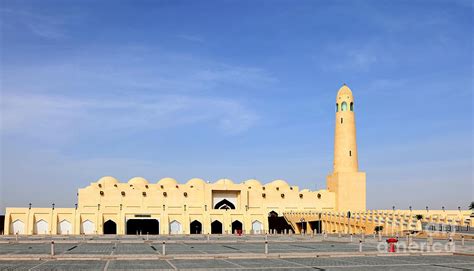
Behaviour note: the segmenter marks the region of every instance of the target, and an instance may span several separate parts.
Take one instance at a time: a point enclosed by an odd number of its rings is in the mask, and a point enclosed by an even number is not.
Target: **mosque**
[[[324,224],[329,214],[363,214],[366,210],[366,173],[359,171],[355,119],[355,105],[352,92],[348,86],[343,85],[336,94],[334,154],[333,170],[327,177],[327,189],[312,191],[289,184],[283,180],[277,180],[264,184],[254,178],[237,184],[228,179],[221,179],[213,183],[209,183],[202,179],[194,178],[182,184],[171,178],[163,178],[154,184],[141,177],[132,178],[126,183],[109,176],[103,177],[77,192],[78,199],[75,208],[31,208],[7,208],[4,223],[4,234],[48,235],[111,234],[216,234],[235,233],[254,234],[310,230],[317,232],[334,228],[336,224]],[[366,226],[365,230],[369,231],[373,230]]]

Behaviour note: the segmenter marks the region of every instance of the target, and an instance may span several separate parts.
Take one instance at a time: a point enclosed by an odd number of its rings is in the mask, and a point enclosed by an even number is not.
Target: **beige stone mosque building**
[[[126,182],[122,182],[110,176],[104,177],[79,190],[76,208],[7,208],[4,223],[5,234],[35,235],[124,234],[214,234],[237,233],[252,234],[294,232],[373,232],[376,226],[389,233],[411,230],[422,230],[424,224],[447,225],[471,225],[470,212],[466,211],[424,210],[366,210],[366,173],[359,171],[356,138],[355,111],[356,106],[352,92],[346,84],[339,89],[336,97],[334,153],[333,171],[327,176],[327,189],[312,191],[289,184],[283,180],[277,180],[264,184],[254,178],[237,184],[228,179],[221,179],[211,184],[197,177],[182,184],[171,178],[164,178],[154,183],[140,177],[135,177]]]

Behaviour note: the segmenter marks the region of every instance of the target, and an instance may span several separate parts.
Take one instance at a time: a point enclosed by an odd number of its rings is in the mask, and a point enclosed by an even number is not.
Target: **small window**
[[[341,118],[341,125],[343,122],[343,118]]]
[[[353,111],[353,108],[354,106],[352,101],[350,104],[350,111]]]
[[[341,105],[341,111],[347,111],[347,103],[345,102],[344,101]]]
[[[351,154],[351,151],[349,151],[349,156],[353,156]]]
[[[336,104],[336,112],[340,111],[339,110],[339,106],[337,102]]]

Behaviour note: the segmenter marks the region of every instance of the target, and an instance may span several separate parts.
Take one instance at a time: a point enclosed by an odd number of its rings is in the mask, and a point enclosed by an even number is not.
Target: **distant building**
[[[352,91],[345,85],[338,90],[336,101],[335,141],[333,171],[327,178],[327,189],[312,191],[293,186],[282,180],[278,180],[265,184],[253,179],[237,184],[227,178],[211,183],[196,178],[182,184],[171,178],[164,178],[153,184],[141,177],[132,178],[126,183],[122,183],[112,177],[104,177],[78,191],[78,203],[76,208],[6,208],[5,234],[169,234],[182,234],[209,233],[213,234],[243,232],[256,234],[270,231],[280,232],[292,230],[298,232],[303,229],[320,232],[323,226],[317,217],[309,221],[304,221],[304,228],[296,227],[283,216],[284,212],[301,211],[315,213],[343,211],[344,212],[357,212],[366,210],[366,174],[359,171],[354,108],[355,106]]]

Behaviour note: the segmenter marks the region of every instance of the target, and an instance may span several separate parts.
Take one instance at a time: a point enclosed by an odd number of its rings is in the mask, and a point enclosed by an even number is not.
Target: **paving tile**
[[[239,268],[236,265],[226,261],[222,260],[170,260],[170,261],[176,268],[180,269],[201,268],[205,269],[216,268]]]
[[[75,260],[67,261],[55,260],[51,260],[53,261],[48,261],[32,269],[33,270],[103,270],[106,264],[106,261],[92,260],[87,261],[85,260]]]
[[[226,261],[228,261],[246,268],[255,268],[274,267],[299,267],[300,265],[288,261],[277,259],[230,259]]]
[[[26,261],[12,261],[8,260],[10,261],[0,261],[0,270],[12,270],[10,271],[17,270],[27,270],[33,267],[42,263],[43,261],[30,260]]]
[[[108,266],[108,270],[145,270],[143,269],[152,270],[171,270],[174,268],[173,267],[163,260],[138,260],[140,261],[134,260],[117,260],[115,261],[110,261],[109,265]]]

